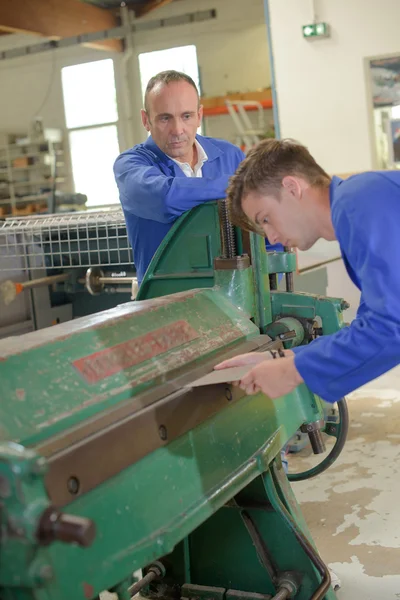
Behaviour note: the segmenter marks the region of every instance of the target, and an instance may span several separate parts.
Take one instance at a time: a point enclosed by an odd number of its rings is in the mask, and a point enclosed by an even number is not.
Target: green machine
[[[106,590],[126,600],[138,593],[151,599],[242,600],[335,600],[328,569],[317,553],[280,461],[280,450],[300,427],[309,433],[315,452],[323,452],[322,430],[336,437],[334,455],[342,448],[346,419],[344,410],[340,424],[324,423],[322,403],[304,385],[274,402],[262,394],[247,397],[240,389],[223,383],[200,388],[193,384],[219,361],[243,352],[281,349],[336,330],[342,326],[343,300],[294,293],[290,288],[295,262],[293,254],[266,255],[262,238],[250,236],[250,256],[245,255],[241,233],[228,224],[224,203],[203,205],[182,217],[174,226],[150,266],[136,301],[87,317],[0,342],[0,600],[93,600]],[[276,273],[286,273],[288,292],[276,291]],[[335,459],[331,453],[316,470],[297,477],[314,475]]]

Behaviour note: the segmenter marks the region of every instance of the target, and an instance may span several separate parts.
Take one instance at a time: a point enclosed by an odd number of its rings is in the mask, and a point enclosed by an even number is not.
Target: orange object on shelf
[[[34,164],[33,158],[32,157],[24,156],[20,156],[22,157],[17,157],[12,160],[12,166],[15,168],[24,168],[30,166]]]
[[[257,101],[262,105],[264,109],[272,109],[272,93],[270,88],[266,89],[267,90],[239,93],[229,94],[225,96],[209,97],[201,98],[201,103],[203,107],[204,116],[213,116],[225,114],[228,114],[228,110],[224,101],[229,100],[233,102],[238,101]],[[257,110],[256,107],[248,106],[245,110]]]
[[[203,115],[207,117],[208,116],[215,116],[219,115],[228,114],[228,110],[226,106],[216,106],[218,107],[204,108],[203,111]],[[260,103],[264,109],[272,109],[273,103],[272,105],[272,100],[265,100],[260,102]],[[257,106],[249,106],[244,109],[247,111],[252,111],[257,110]]]

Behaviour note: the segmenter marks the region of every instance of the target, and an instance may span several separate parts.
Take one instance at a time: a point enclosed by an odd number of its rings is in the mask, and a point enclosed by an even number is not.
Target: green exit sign
[[[302,29],[303,33],[303,37],[307,39],[311,39],[325,38],[329,37],[329,27],[327,23],[321,23],[315,23],[303,26]]]

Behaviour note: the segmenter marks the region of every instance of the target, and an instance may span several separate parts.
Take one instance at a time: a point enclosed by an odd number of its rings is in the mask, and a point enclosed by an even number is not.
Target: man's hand
[[[249,352],[251,353],[242,354],[232,358],[226,360],[218,364],[213,368],[216,370],[228,368],[244,366],[249,365],[256,365],[266,360],[272,359],[272,356],[270,352]]]
[[[293,391],[299,385],[304,381],[295,366],[294,358],[294,354],[286,351],[284,357],[273,360],[265,360],[254,367],[239,383],[240,388],[244,390],[248,396],[261,391],[272,399],[278,398]]]
[[[273,399],[288,393],[294,389],[303,381],[295,366],[294,362],[295,354],[290,350],[284,350],[285,357],[279,357],[274,360],[271,352],[253,352],[236,356],[220,363],[214,367],[216,370],[249,365],[254,365],[254,368],[239,382],[234,382],[233,385],[239,386],[245,391],[247,395],[252,395],[261,391]]]

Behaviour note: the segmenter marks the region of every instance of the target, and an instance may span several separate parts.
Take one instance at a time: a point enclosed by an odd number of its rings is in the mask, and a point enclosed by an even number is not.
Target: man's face
[[[147,96],[148,112],[142,110],[142,121],[144,126],[151,134],[158,147],[169,156],[183,162],[191,162],[195,137],[202,118],[202,108],[199,104],[196,91],[187,81],[180,81],[167,84],[157,84]]]
[[[316,231],[312,210],[312,205],[308,202],[307,192],[296,182],[295,178],[288,177],[283,179],[279,197],[258,192],[250,192],[242,198],[242,208],[249,219],[260,226],[271,244],[280,243],[285,246],[307,250],[312,247],[319,237]]]

